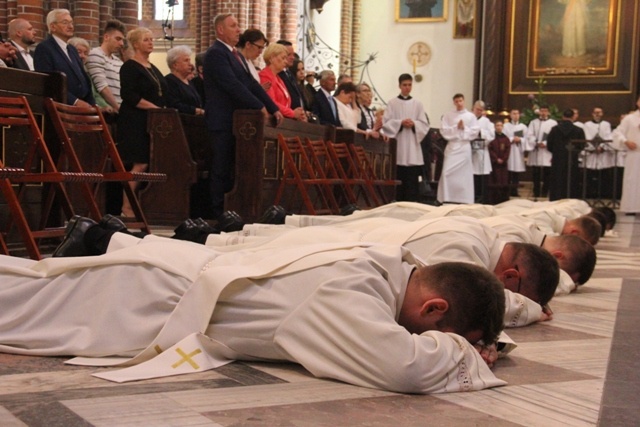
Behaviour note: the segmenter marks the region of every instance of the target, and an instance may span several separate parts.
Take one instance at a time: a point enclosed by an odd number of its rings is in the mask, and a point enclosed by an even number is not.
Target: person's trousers
[[[224,205],[225,193],[230,192],[234,185],[235,173],[235,139],[231,130],[219,130],[211,132],[213,143],[213,161],[211,175],[211,186],[212,212],[216,219],[224,212]]]
[[[548,190],[550,171],[550,167],[532,166],[533,190],[533,194],[535,198],[540,197],[544,197],[548,194]]]
[[[404,166],[398,165],[396,171],[397,179],[401,181],[401,185],[397,186],[396,199],[398,201],[418,201],[419,197],[419,188],[420,180],[424,166],[421,165],[417,166]]]

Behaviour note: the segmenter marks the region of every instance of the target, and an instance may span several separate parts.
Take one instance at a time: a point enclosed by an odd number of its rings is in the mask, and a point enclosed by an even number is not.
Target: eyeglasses
[[[261,50],[265,49],[266,45],[260,45],[253,42],[248,42],[252,45],[256,47],[260,50]]]
[[[57,21],[56,23],[61,25],[64,26],[73,26],[73,21],[71,20],[65,20],[61,21]]]

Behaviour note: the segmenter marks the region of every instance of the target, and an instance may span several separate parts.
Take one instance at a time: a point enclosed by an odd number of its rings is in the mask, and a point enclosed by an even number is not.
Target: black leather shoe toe
[[[119,232],[127,231],[127,227],[125,223],[119,218],[110,214],[106,214],[100,221],[99,224],[101,228],[112,231]]]
[[[223,232],[227,232],[240,231],[245,226],[243,219],[234,211],[226,211],[218,218],[218,222],[215,228]]]
[[[286,210],[282,206],[278,205],[273,205],[267,209],[260,218],[257,222],[264,224],[285,224],[285,219],[287,215]]]
[[[215,233],[218,231],[205,220],[201,218],[196,218],[198,219],[193,220],[194,224],[200,229],[204,232],[209,233],[207,234]]]
[[[350,204],[343,206],[340,210],[340,215],[344,216],[348,216],[352,214],[356,211],[357,211],[361,209],[355,204]]]
[[[84,243],[84,237],[88,229],[94,226],[99,225],[94,220],[76,215],[69,220],[65,233],[65,236],[60,245],[56,248],[52,254],[52,257],[69,257],[88,256],[90,255]]]

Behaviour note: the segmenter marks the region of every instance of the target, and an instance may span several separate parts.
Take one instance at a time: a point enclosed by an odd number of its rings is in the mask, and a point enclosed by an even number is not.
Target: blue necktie
[[[328,99],[329,103],[331,108],[334,120],[337,118],[337,114],[336,109],[335,102],[332,96],[330,95],[329,94]]]

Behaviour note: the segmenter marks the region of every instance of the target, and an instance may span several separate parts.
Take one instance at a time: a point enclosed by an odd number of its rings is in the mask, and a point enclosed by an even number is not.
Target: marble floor
[[[498,377],[508,381],[508,386],[477,392],[422,396],[397,394],[316,379],[299,366],[257,363],[234,363],[209,372],[122,384],[108,382],[89,375],[101,369],[64,365],[65,358],[25,357],[0,353],[0,426],[305,426],[557,426],[640,426],[640,335],[637,331],[640,316],[640,218],[618,215],[617,237],[605,237],[598,245],[598,262],[593,278],[576,293],[554,299],[551,305],[555,313],[553,321],[509,331],[510,336],[520,344],[509,357],[499,360],[494,370]]]

